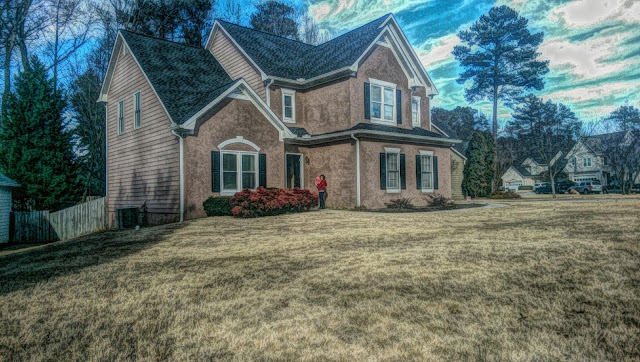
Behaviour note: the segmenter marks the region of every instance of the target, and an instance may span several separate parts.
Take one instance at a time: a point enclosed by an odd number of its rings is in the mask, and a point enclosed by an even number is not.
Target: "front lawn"
[[[510,207],[462,210],[457,212],[388,214],[331,210],[256,219],[211,218],[135,231],[105,233],[0,257],[0,360],[103,360],[130,359],[163,360],[255,359],[374,360],[406,359],[468,360],[601,360],[640,359],[640,198],[627,198],[623,200],[535,201],[512,202]]]

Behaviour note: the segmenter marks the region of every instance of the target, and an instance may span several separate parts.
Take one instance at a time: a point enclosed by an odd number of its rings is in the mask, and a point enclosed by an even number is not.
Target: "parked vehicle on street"
[[[563,181],[556,183],[556,193],[567,193],[570,187],[577,185],[574,182],[570,181]]]
[[[552,192],[552,190],[551,183],[544,183],[540,185],[535,191],[536,194],[551,194]],[[557,191],[556,189],[556,193],[558,193]]]
[[[583,181],[574,186],[570,187],[569,191],[573,189],[582,194],[597,193],[601,193],[603,190],[602,184],[598,181]]]
[[[537,193],[537,190],[542,186],[545,184],[549,184],[545,182],[541,182],[543,183],[535,183],[533,187],[533,191]]]

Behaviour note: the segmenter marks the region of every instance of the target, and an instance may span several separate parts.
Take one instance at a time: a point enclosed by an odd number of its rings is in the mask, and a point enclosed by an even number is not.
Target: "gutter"
[[[179,138],[179,191],[179,208],[180,222],[184,222],[184,139],[183,135],[179,133],[172,129],[171,133]]]
[[[357,207],[361,207],[361,189],[360,184],[361,186],[360,161],[360,143],[359,139],[355,137],[353,133],[349,136],[356,141],[356,178],[357,186],[356,184],[357,196]]]
[[[368,130],[349,130],[334,133],[314,136],[306,136],[289,139],[286,141],[291,144],[302,145],[311,145],[320,144],[336,140],[344,139],[348,139],[353,136],[370,137],[374,138],[377,137],[383,138],[387,141],[397,140],[431,144],[451,147],[462,142],[461,140],[453,139],[444,139],[436,137],[412,135],[408,134],[399,134],[382,131]]]

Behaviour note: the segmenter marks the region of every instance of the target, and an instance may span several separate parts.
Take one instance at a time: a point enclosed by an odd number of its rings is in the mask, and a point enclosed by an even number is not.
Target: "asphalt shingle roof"
[[[316,46],[285,38],[219,20],[220,24],[264,72],[270,75],[290,79],[309,79],[339,69],[350,66],[360,57],[380,32],[379,28],[390,15],[390,13],[382,17],[322,44]]]
[[[225,91],[235,83],[209,51],[200,47],[194,47],[155,38],[126,31],[120,31],[150,81],[174,122],[181,124],[202,109],[210,102]]]
[[[0,173],[0,186],[11,187],[20,187],[21,185],[4,175],[5,174]]]

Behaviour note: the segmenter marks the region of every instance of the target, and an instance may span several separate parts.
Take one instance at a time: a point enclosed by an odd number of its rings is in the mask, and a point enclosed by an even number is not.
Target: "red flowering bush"
[[[318,205],[318,194],[307,190],[297,188],[293,189],[267,189],[263,187],[259,187],[256,191],[244,190],[235,194],[230,200],[231,212],[234,217],[255,217],[275,215],[287,213],[308,211]]]

